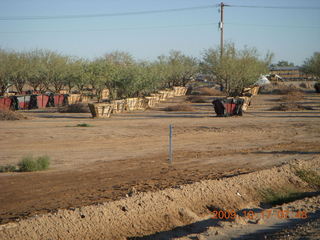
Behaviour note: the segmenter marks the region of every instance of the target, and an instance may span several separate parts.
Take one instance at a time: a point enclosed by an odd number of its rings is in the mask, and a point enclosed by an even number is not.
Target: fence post
[[[173,162],[173,153],[172,138],[172,131],[173,127],[170,123],[169,128],[169,163],[172,164]]]

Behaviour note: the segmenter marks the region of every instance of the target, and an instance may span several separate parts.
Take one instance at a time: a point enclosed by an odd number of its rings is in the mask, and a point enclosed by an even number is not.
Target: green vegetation
[[[295,174],[304,181],[308,183],[310,186],[318,190],[320,190],[320,175],[315,172],[315,171],[303,169],[298,169],[300,170],[296,170]]]
[[[264,189],[260,191],[259,192],[263,200],[264,205],[265,204],[278,205],[284,203],[290,202],[295,200],[300,199],[306,196],[306,193],[304,193],[296,189],[288,187],[289,188],[278,189],[280,190],[275,190],[270,188]],[[317,190],[320,190],[320,175],[316,172],[312,170],[302,169],[295,169],[295,174],[301,179],[307,183],[311,187]]]
[[[21,159],[17,166],[13,165],[10,165],[0,166],[0,172],[25,172],[40,171],[48,169],[50,165],[50,158],[47,156],[40,156],[35,158],[32,156],[26,156]]]
[[[76,127],[92,127],[94,126],[86,123],[80,123],[82,124],[77,124]]]
[[[202,73],[208,75],[223,85],[226,94],[232,95],[240,93],[243,87],[247,87],[256,81],[261,74],[267,73],[271,55],[267,55],[265,59],[260,59],[256,49],[250,48],[239,50],[232,44],[226,44],[222,59],[220,55],[220,49],[209,49],[205,51],[202,59],[198,59],[185,55],[178,51],[172,51],[167,55],[159,56],[155,61],[138,61],[126,52],[113,51],[93,60],[84,59],[60,54],[52,51],[39,49],[25,52],[17,52],[0,49],[0,97],[4,94],[8,87],[14,85],[20,94],[27,84],[39,92],[49,91],[58,93],[63,89],[76,93],[84,94],[89,89],[89,93],[99,101],[103,89],[108,88],[111,100],[145,96],[163,89],[170,88],[174,86],[184,86],[198,74]]]
[[[27,157],[23,157],[21,161],[18,163],[19,171],[21,172],[25,172],[40,171],[48,169],[50,164],[50,158],[47,156],[42,156],[35,158],[31,156],[25,156]]]
[[[7,165],[3,166],[0,166],[0,172],[12,172],[16,171],[16,168],[18,168],[14,165]]]
[[[198,63],[196,59],[185,55],[177,51],[173,51],[167,56],[160,56],[156,61],[137,61],[129,54],[125,52],[112,52],[94,60],[89,60],[62,55],[48,50],[37,50],[26,52],[19,52],[0,50],[0,96],[3,95],[10,85],[14,85],[20,94],[24,86],[28,84],[34,89],[42,92],[49,91],[58,93],[61,89],[66,89],[72,92],[83,93],[88,87],[95,97],[100,101],[101,91],[106,88],[109,89],[111,100],[132,97],[138,97],[150,94],[162,89],[168,88],[179,85],[185,85],[198,71]]]
[[[293,67],[295,66],[293,62],[290,62],[282,60],[280,62],[279,60],[277,64],[272,64],[269,66],[274,67]]]
[[[305,60],[303,65],[302,68],[302,69],[304,73],[313,75],[318,78],[319,81],[320,79],[320,52],[315,52],[311,57]]]
[[[264,59],[260,59],[257,50],[253,48],[244,48],[243,50],[239,50],[235,48],[234,44],[226,44],[223,51],[223,56],[221,57],[219,48],[206,50],[204,53],[202,62],[200,64],[201,68],[203,72],[208,74],[212,74],[216,76],[216,80],[224,87],[224,91],[229,95],[239,95],[245,86],[247,87],[255,83],[262,73],[263,74],[270,72],[268,68],[272,58],[272,54],[267,54]]]
[[[73,125],[68,125],[65,127],[93,127],[93,125],[85,123],[79,123],[81,124]]]
[[[265,188],[267,189],[260,190],[259,192],[263,200],[262,201],[263,204],[280,205],[284,203],[292,202],[305,196],[305,194],[295,189],[291,188],[286,188],[278,190],[276,190],[269,188]]]

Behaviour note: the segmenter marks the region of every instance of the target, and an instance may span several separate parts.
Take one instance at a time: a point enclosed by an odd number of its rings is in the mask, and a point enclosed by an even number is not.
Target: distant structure
[[[312,80],[313,78],[313,76],[305,74],[302,72],[300,67],[292,66],[294,67],[289,66],[291,67],[270,67],[270,76],[275,76],[278,78],[279,78],[284,81],[291,81],[308,80]]]

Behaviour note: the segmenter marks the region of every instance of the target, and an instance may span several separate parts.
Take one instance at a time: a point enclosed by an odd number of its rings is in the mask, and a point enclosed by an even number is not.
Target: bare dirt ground
[[[235,221],[221,220],[220,222],[207,226],[203,232],[190,234],[183,237],[171,238],[177,240],[190,240],[194,239],[199,240],[227,240],[231,239],[244,240],[296,240],[301,239],[316,240],[320,239],[320,196],[307,198],[279,206],[267,209],[262,209],[256,208],[252,211],[256,212],[253,220],[246,217],[238,217]],[[307,214],[305,218],[296,217],[303,208]],[[282,218],[284,212],[287,217]],[[272,214],[267,216],[267,212]],[[158,239],[156,237],[152,239]],[[148,239],[140,239],[144,240]]]
[[[43,214],[25,219],[0,225],[0,239],[7,240],[77,239],[90,240],[106,239],[119,240],[160,240],[179,239],[183,240],[206,239],[237,239],[241,236],[245,238],[266,230],[290,226],[297,221],[306,220],[310,221],[319,215],[320,203],[319,188],[311,183],[318,183],[318,179],[311,182],[297,176],[297,169],[312,170],[320,177],[320,157],[312,160],[297,160],[281,166],[218,180],[206,180],[173,188],[169,188],[153,192],[133,192],[129,197],[94,205],[65,209],[52,213]],[[261,204],[264,200],[259,191],[269,188],[281,193],[287,189],[293,189],[301,193],[300,197],[310,196],[304,199],[272,208],[270,208],[270,204]],[[213,211],[235,212],[237,216],[225,218]]]
[[[54,212],[58,209],[68,208],[106,202],[124,197],[134,187],[139,191],[147,191],[161,189],[206,179],[213,179],[250,172],[289,162],[295,159],[310,160],[320,155],[320,124],[320,96],[313,93],[307,93],[303,101],[303,105],[312,106],[314,110],[294,112],[286,112],[268,111],[280,97],[275,95],[261,95],[254,97],[250,110],[242,117],[216,118],[208,97],[208,103],[192,104],[197,110],[193,112],[163,112],[161,108],[183,102],[186,97],[179,97],[161,104],[158,108],[152,110],[114,115],[109,119],[103,120],[90,119],[90,114],[69,114],[50,111],[32,111],[26,114],[33,120],[5,121],[0,122],[0,165],[15,164],[24,156],[32,154],[36,156],[46,154],[52,158],[52,166],[49,171],[30,173],[0,173],[0,223],[4,223],[24,217],[46,212]],[[174,124],[174,165],[168,165],[167,156],[168,124]],[[73,127],[80,123],[87,123],[94,126],[85,128]]]

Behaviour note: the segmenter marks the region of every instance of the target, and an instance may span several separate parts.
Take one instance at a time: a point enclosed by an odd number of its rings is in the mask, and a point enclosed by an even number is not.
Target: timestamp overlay
[[[248,210],[242,210],[238,211],[232,210],[216,210],[212,211],[213,216],[211,217],[212,219],[225,220],[234,220],[234,219],[242,217],[247,218],[250,220],[257,219],[257,218],[262,219],[279,218],[277,219],[307,219],[308,215],[307,211],[300,210],[298,211],[294,211],[278,209],[265,209],[260,211]]]

